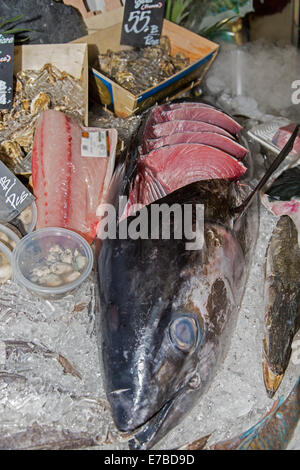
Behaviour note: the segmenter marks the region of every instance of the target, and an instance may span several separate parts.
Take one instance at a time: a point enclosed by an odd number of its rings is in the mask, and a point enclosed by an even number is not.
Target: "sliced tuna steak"
[[[150,139],[146,141],[142,149],[145,153],[149,152],[154,149],[168,145],[171,145],[179,143],[196,143],[208,145],[219,149],[241,160],[247,153],[249,151],[237,142],[225,136],[221,135],[217,133],[207,132],[182,132],[180,133],[172,134],[159,139]]]
[[[226,136],[233,139],[233,136],[223,128],[216,126],[212,124],[200,121],[180,120],[176,120],[172,121],[168,121],[161,123],[155,124],[151,127],[150,134],[148,138],[157,138],[167,136],[171,134],[186,132],[211,132]]]
[[[32,174],[34,191],[37,207],[37,228],[51,227],[51,226],[67,228],[78,232],[90,242],[94,239],[99,220],[96,216],[96,209],[102,199],[103,191],[108,185],[108,180],[111,176],[117,138],[113,129],[109,131],[111,145],[110,150],[110,157],[81,157],[81,136],[84,129],[64,114],[53,110],[47,110],[41,114],[35,132],[32,157]]]
[[[246,168],[243,164],[224,152],[212,147],[199,144],[178,144],[164,147],[154,150],[141,159],[138,168],[138,174],[136,179],[134,188],[130,191],[129,198],[123,217],[133,214],[142,207],[157,200],[180,188],[200,180],[221,179],[237,179],[245,173]]]
[[[161,107],[154,108],[154,109],[151,115],[152,124],[161,122],[177,120],[184,120],[201,121],[209,123],[221,127],[226,130],[232,134],[236,134],[242,130],[242,126],[236,122],[236,121],[226,114],[216,109],[205,106],[189,106],[167,110],[164,111]]]

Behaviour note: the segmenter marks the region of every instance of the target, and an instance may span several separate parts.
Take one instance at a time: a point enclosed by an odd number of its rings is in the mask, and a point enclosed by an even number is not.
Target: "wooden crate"
[[[74,78],[82,80],[83,90],[84,88],[85,104],[84,124],[88,126],[88,50],[86,44],[75,44],[70,43],[66,44],[51,44],[15,46],[14,53],[14,73],[27,69],[38,70],[42,68],[45,64],[49,63],[57,67],[60,71],[64,71],[72,75]]]
[[[171,54],[182,53],[190,58],[190,65],[162,82],[156,86],[148,89],[137,95],[134,95],[93,67],[98,55],[105,52],[109,49],[117,52],[122,49],[131,48],[127,46],[121,46],[120,42],[123,14],[124,9],[120,8],[113,11],[85,20],[89,30],[94,32],[72,42],[77,43],[87,43],[91,76],[91,94],[99,100],[101,104],[111,110],[119,117],[127,117],[152,105],[166,98],[171,98],[200,83],[204,75],[210,67],[218,52],[219,45],[185,29],[170,21],[164,20],[162,34],[168,36],[171,44]],[[109,27],[105,27],[108,23]]]

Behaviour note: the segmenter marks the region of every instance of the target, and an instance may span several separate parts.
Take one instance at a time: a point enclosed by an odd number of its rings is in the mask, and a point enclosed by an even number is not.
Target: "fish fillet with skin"
[[[180,133],[174,133],[159,139],[151,139],[147,140],[144,147],[147,152],[164,146],[173,145],[179,143],[195,143],[207,145],[217,148],[237,158],[238,159],[242,159],[247,153],[249,151],[237,142],[227,137],[214,132],[182,132]]]
[[[224,129],[215,125],[201,121],[181,120],[174,120],[158,123],[153,124],[151,128],[150,135],[146,135],[148,139],[152,138],[156,138],[168,136],[172,134],[184,132],[214,132],[225,136],[233,139],[232,135]]]
[[[83,236],[90,242],[94,239],[96,232],[96,227],[99,221],[96,215],[96,210],[102,199],[110,178],[114,161],[114,153],[117,139],[114,130],[109,130],[111,146],[109,157],[81,157],[81,137],[83,128],[63,113],[51,109],[41,113],[35,133],[32,156],[32,173],[34,192],[37,208],[37,228],[54,227],[66,228],[75,231]]]
[[[153,123],[156,122],[156,123],[175,120],[184,120],[201,121],[216,125],[235,135],[242,130],[242,126],[229,116],[226,114],[212,107],[195,105],[196,106],[191,106],[170,108],[157,107],[153,112],[151,119]]]

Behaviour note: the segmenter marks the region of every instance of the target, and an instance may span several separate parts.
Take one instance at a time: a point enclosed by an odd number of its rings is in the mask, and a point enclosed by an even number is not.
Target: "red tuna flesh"
[[[171,135],[172,134],[186,132],[211,132],[220,134],[233,139],[233,136],[228,132],[226,130],[212,124],[200,121],[180,120],[176,120],[172,121],[167,121],[162,123],[154,124],[151,129],[151,136],[148,137],[158,138]]]
[[[129,200],[122,218],[133,214],[142,207],[153,202],[182,187],[201,180],[218,179],[237,179],[245,173],[246,168],[243,164],[224,152],[215,148],[209,146],[198,144],[178,144],[164,147],[154,150],[141,159],[139,163],[138,172],[135,182],[134,188],[130,191]]]
[[[159,139],[150,139],[145,142],[142,148],[143,152],[147,153],[154,149],[168,145],[180,143],[196,143],[208,145],[219,149],[239,159],[241,159],[247,154],[248,150],[234,140],[225,136],[221,135],[217,133],[209,132],[182,132],[180,133],[172,134],[168,136],[163,137]]]
[[[162,107],[154,108],[151,115],[151,120],[152,124],[161,122],[177,120],[182,120],[203,121],[220,127],[235,135],[242,130],[242,126],[225,113],[211,107],[198,105],[196,106],[189,106],[167,110],[164,111]]]
[[[81,140],[82,128],[74,121],[61,112],[48,110],[40,114],[34,138],[32,157],[32,176],[37,208],[37,229],[52,226],[66,228],[78,232],[90,242],[94,239],[99,220],[96,216],[96,210],[103,197],[103,191],[107,186],[112,170],[110,158],[86,157],[81,157]],[[115,130],[110,136],[112,147],[116,144]]]
[[[292,123],[288,125],[283,127],[282,127],[277,131],[272,140],[275,145],[280,149],[282,149],[286,144],[294,131],[297,124],[296,123]],[[290,152],[298,156],[300,153],[300,133],[299,133],[295,141],[292,152]]]

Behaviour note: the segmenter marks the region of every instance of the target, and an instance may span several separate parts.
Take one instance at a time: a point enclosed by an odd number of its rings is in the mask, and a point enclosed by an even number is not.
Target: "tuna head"
[[[118,428],[123,431],[134,431],[143,426],[132,445],[141,448],[149,448],[169,431],[195,403],[210,381],[219,359],[223,354],[232,322],[236,312],[243,280],[244,260],[240,246],[229,231],[221,227],[207,227],[205,235],[206,251],[186,251],[183,240],[107,240],[101,251],[98,263],[101,308],[102,312],[99,333],[103,362],[106,391],[111,407],[114,420]]]

